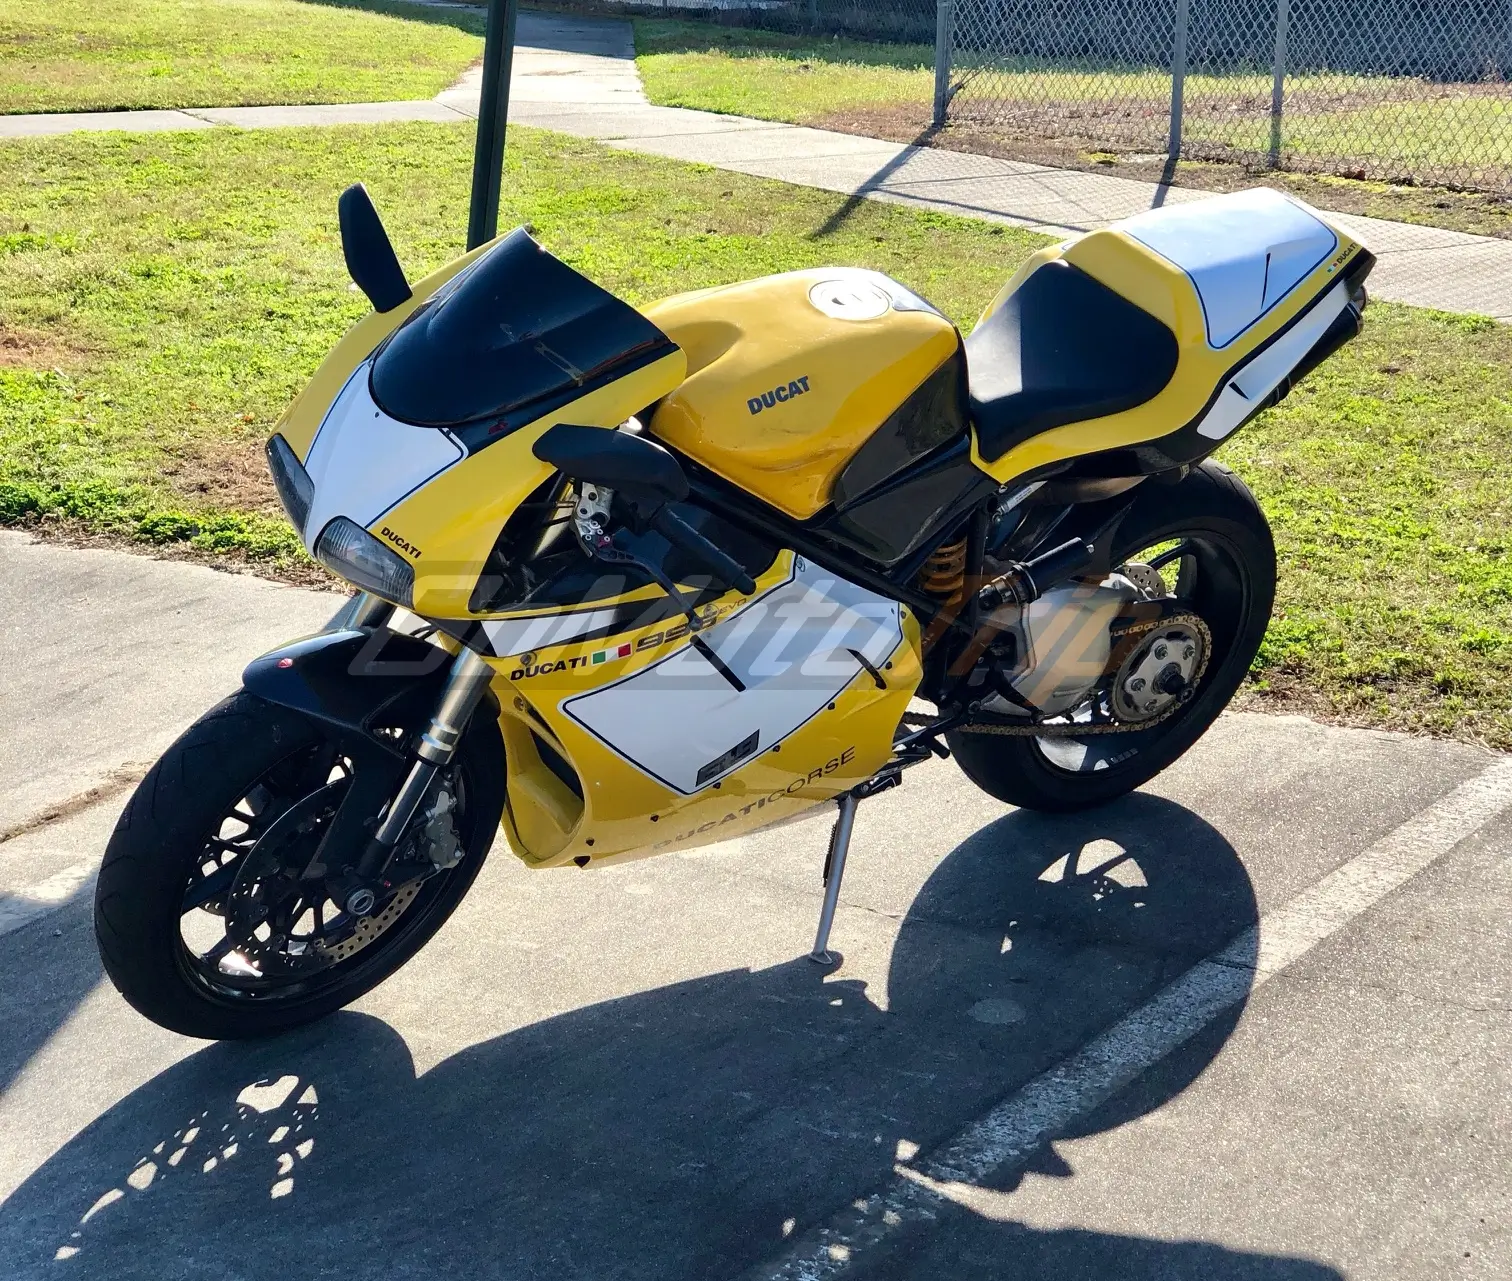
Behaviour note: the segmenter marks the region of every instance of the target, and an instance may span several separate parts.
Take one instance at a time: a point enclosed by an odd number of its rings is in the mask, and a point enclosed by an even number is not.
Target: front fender
[[[368,629],[340,628],[297,640],[252,660],[243,673],[243,687],[261,699],[292,710],[337,730],[343,738],[359,737],[395,755],[403,756],[410,733],[426,728],[448,677],[452,656],[435,644],[384,628]],[[405,730],[403,735],[382,734],[377,731],[394,728]]]

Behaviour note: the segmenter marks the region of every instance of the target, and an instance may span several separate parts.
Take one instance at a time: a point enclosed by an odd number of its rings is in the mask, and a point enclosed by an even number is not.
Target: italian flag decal
[[[634,649],[631,644],[623,644],[618,646],[594,652],[590,657],[591,664],[596,665],[611,660],[629,657]]]

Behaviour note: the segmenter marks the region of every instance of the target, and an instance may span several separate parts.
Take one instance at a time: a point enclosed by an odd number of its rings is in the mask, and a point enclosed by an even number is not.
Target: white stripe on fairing
[[[92,859],[72,866],[36,884],[18,892],[0,895],[0,938],[54,911],[91,887],[99,867],[100,859]]]
[[[702,790],[748,763],[748,756],[726,761],[720,772],[700,775],[740,744],[755,742],[755,753],[773,747],[823,709],[865,670],[853,653],[880,667],[904,640],[898,604],[803,560],[795,557],[792,580],[762,595],[701,634],[702,644],[712,650],[743,687],[738,690],[691,643],[623,679],[562,701],[562,711],[629,763],[686,796]]]
[[[618,610],[606,609],[529,616],[524,618],[506,618],[480,624],[496,657],[509,657],[521,655],[529,651],[567,643],[614,622]],[[785,578],[762,588],[724,621],[728,621],[793,580],[794,571],[790,563]],[[621,628],[620,632],[633,630],[643,625],[632,620]],[[653,599],[639,602],[648,611],[659,603]],[[606,638],[620,633],[607,633]]]
[[[616,618],[616,609],[610,609],[564,614],[553,614],[520,619],[509,619],[481,623],[482,628],[488,639],[496,657],[510,657],[545,647],[565,644],[598,629],[609,626]]]
[[[1025,1160],[1046,1141],[1117,1094],[1228,1009],[1396,891],[1512,804],[1512,762],[1499,762],[1429,806],[1208,957],[1065,1060],[1035,1078],[915,1167],[896,1165],[894,1181],[802,1238],[779,1258],[747,1272],[748,1281],[820,1281],[841,1276],[859,1259],[874,1259],[878,1248],[902,1231],[936,1217],[941,1201],[958,1199],[962,1185],[976,1186],[1008,1163]]]
[[[1222,440],[1231,434],[1304,358],[1349,302],[1348,286],[1342,281],[1288,331],[1227,380],[1218,397],[1197,428],[1198,434],[1211,439]]]
[[[304,462],[314,486],[314,497],[303,535],[307,549],[313,553],[314,542],[330,520],[344,515],[366,529],[409,494],[464,458],[465,449],[445,430],[402,423],[383,412],[372,399],[369,388],[370,362],[364,362],[353,374],[328,411]]]

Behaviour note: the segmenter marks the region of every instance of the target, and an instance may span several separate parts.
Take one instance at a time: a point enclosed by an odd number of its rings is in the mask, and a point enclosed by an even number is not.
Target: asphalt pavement
[[[0,1277],[137,1278],[737,1278],[1234,1278],[1300,1281],[1512,1276],[1508,1156],[1512,978],[1512,765],[1474,747],[1250,714],[1225,716],[1191,754],[1144,791],[1104,810],[1057,820],[1013,811],[976,791],[950,762],[934,762],[861,808],[828,970],[808,962],[827,827],[823,818],[695,852],[597,870],[528,871],[499,843],[464,906],[414,963],[348,1011],[266,1044],[205,1044],[160,1031],[132,1012],[101,976],[90,929],[89,878],[125,796],[121,779],[227,691],[252,653],[320,625],[336,599],[205,568],[0,536],[4,820],[0,876]]]

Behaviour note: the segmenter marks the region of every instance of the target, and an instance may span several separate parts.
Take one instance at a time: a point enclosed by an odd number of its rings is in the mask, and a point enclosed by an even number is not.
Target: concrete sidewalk
[[[1087,231],[1156,206],[1207,198],[1206,192],[897,143],[850,134],[648,104],[635,64],[632,27],[625,21],[526,13],[520,14],[511,93],[511,122],[572,134],[627,149],[871,199],[1007,223],[1061,236]],[[1378,219],[1336,214],[1337,219],[1380,257],[1370,287],[1377,298],[1512,321],[1512,242]],[[452,121],[477,115],[480,72],[474,71],[432,101],[13,116],[0,116],[0,137],[42,136],[79,130],[193,130],[225,125],[248,128],[403,121]]]

